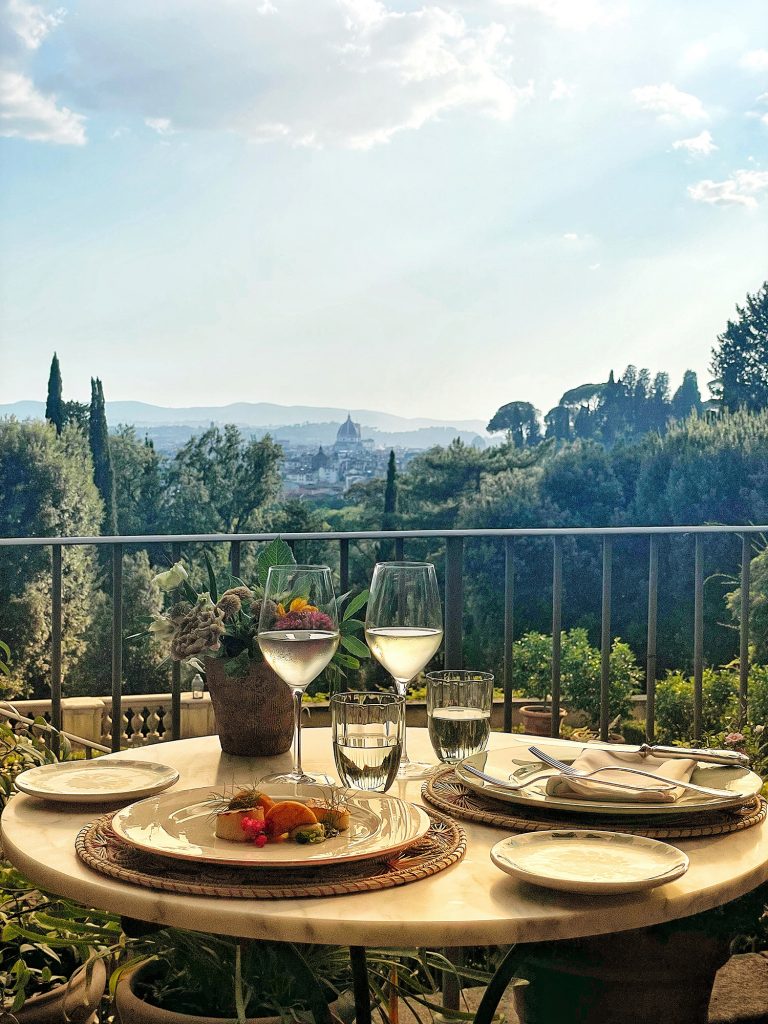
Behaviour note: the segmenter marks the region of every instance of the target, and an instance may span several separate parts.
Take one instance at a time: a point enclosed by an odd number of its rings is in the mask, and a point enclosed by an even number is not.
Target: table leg
[[[668,927],[643,929],[586,939],[558,942],[540,946],[528,946],[519,965],[519,974],[530,982],[524,993],[524,1019],[527,1024],[642,1024],[706,1024],[710,997],[716,971],[729,959],[728,939],[699,930],[686,929],[682,923],[680,928],[671,931]],[[478,1013],[477,1024],[488,1024],[489,1017],[480,1022]]]
[[[356,1020],[357,1024],[371,1024],[371,1017],[370,994],[365,947],[349,946],[352,973]]]

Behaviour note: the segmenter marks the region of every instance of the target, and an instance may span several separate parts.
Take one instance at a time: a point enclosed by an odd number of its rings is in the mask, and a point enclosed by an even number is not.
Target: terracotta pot
[[[206,680],[215,716],[217,730],[223,753],[252,757],[278,755],[290,749],[294,730],[293,699],[289,688],[265,662],[251,662],[245,675],[229,677],[224,673],[225,661],[218,659],[206,659]]]
[[[70,982],[62,984],[49,992],[28,998],[21,1010],[17,1011],[13,1018],[20,1024],[61,1024],[65,1019],[73,1024],[91,1024],[95,1019],[95,1013],[103,994],[106,983],[106,967],[103,960],[95,960],[89,979],[85,967],[81,967],[74,973]]]
[[[213,1017],[186,1014],[159,1008],[142,1000],[135,994],[134,987],[141,973],[150,965],[143,963],[127,970],[121,974],[115,992],[115,1006],[117,1021],[121,1024],[221,1024],[225,1019],[228,1023],[232,1018]],[[342,998],[329,1004],[329,1009],[333,1018],[337,1020],[350,1020],[349,1007]],[[248,1018],[248,1024],[284,1024],[282,1018],[274,1016],[255,1018]]]
[[[524,732],[530,735],[551,737],[551,719],[552,711],[551,706],[540,704],[524,706],[519,710],[523,720]],[[559,736],[559,727],[568,712],[561,708],[559,714],[559,719],[557,732]]]

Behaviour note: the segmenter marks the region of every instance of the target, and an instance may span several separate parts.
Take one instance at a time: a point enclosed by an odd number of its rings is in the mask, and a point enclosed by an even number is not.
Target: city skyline
[[[568,388],[620,374],[628,363],[669,373],[674,390],[687,367],[696,371],[705,398],[711,349],[736,307],[762,284],[768,243],[768,31],[758,2],[665,4],[657,0],[483,0],[433,4],[340,0],[209,3],[75,0],[65,11],[54,3],[0,0],[6,28],[0,36],[0,209],[0,344],[4,367],[3,403],[43,398],[51,355],[59,352],[66,398],[87,400],[91,375],[101,377],[108,400],[138,400],[165,406],[222,405],[239,401],[381,409],[406,416],[488,420],[505,401],[528,400],[545,413]]]

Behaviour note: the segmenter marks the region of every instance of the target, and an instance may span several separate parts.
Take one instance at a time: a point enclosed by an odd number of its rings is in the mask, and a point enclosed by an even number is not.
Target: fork
[[[520,790],[536,782],[553,777],[551,773],[539,773],[522,780],[505,780],[496,778],[465,762],[462,766],[463,770],[489,783],[515,791]],[[632,792],[648,792],[648,787],[634,786],[629,783],[622,783],[599,780],[591,780],[588,775],[578,776],[584,781],[593,781],[605,786]],[[658,787],[658,791],[667,791],[675,788],[675,784],[671,782],[664,784],[664,780],[659,780],[663,783]]]
[[[710,788],[687,782],[672,780],[666,780],[653,773],[627,766],[602,766],[587,773],[576,769],[569,765],[545,753],[535,746],[530,746],[529,752],[546,764],[558,770],[564,775],[582,780],[590,780],[603,785],[610,785],[624,787],[623,783],[611,783],[606,780],[595,779],[592,777],[604,771],[619,771],[646,777],[664,784],[656,788],[665,790],[679,788],[722,799],[743,800],[743,795],[735,792]],[[642,787],[626,787],[637,789]]]

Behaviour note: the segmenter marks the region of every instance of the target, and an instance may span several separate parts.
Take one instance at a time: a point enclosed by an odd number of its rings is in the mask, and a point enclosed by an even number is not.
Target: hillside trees
[[[117,515],[116,511],[114,475],[111,458],[103,389],[101,381],[97,378],[91,378],[91,399],[89,421],[89,442],[93,464],[94,481],[102,499],[104,510],[101,532],[106,535],[117,535]]]
[[[54,426],[36,422],[20,423],[12,419],[0,421],[0,532],[4,536],[56,537],[98,534],[104,508],[93,480],[91,459],[86,438],[76,427],[67,424],[58,438]],[[0,581],[0,632],[14,653],[9,692],[44,697],[49,693],[51,637],[51,558],[49,546],[3,548]],[[65,683],[75,672],[86,648],[96,589],[96,567],[93,549],[75,546],[63,548],[63,605],[62,666]]]
[[[768,407],[768,281],[753,295],[748,294],[744,307],[736,306],[737,320],[728,322],[726,330],[718,336],[711,367],[716,379],[712,382],[712,392],[721,399],[724,407],[732,411],[743,407],[751,411],[758,411]]]
[[[45,419],[55,427],[57,435],[61,434],[64,423],[64,413],[62,393],[62,380],[59,361],[55,351],[52,359],[49,376],[45,414]]]
[[[521,447],[536,444],[541,438],[538,410],[531,403],[524,401],[513,401],[499,408],[488,424],[487,428],[489,432],[506,431],[512,443],[517,447]]]

